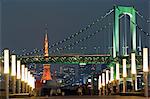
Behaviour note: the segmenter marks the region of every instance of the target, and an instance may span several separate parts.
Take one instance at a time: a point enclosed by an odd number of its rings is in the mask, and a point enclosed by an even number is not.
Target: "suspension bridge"
[[[132,78],[132,82],[133,84],[132,86],[134,91],[138,90],[137,89],[137,77],[141,72],[137,71],[142,71],[143,59],[144,55],[143,57],[142,51],[144,53],[142,50],[143,46],[142,45],[142,39],[141,35],[147,36],[146,37],[147,42],[149,42],[150,40],[150,34],[143,29],[138,23],[136,20],[137,16],[143,20],[146,24],[150,24],[150,20],[146,19],[137,9],[133,7],[119,6],[113,6],[115,7],[111,9],[102,16],[99,17],[85,27],[81,29],[77,32],[67,37],[62,40],[55,43],[51,45],[48,45],[48,36],[45,40],[44,47],[44,49],[33,49],[33,51],[27,52],[25,52],[20,55],[16,55],[16,60],[18,60],[28,68],[28,65],[32,63],[39,64],[45,64],[43,75],[44,75],[47,69],[48,70],[51,75],[49,70],[50,68],[51,67],[47,64],[79,64],[83,63],[88,64],[107,64],[107,68],[106,69],[101,71],[101,73],[99,77],[99,84],[98,88],[100,93],[100,95],[107,95],[108,93],[109,77],[110,79],[110,85],[112,86],[116,86],[116,93],[123,92],[123,93],[127,92],[126,88],[126,84],[127,78]],[[97,37],[98,33],[101,33],[100,39],[107,36],[109,38],[105,38],[105,41],[100,41],[104,42],[102,49],[106,51],[105,53],[99,52],[101,53],[92,54],[88,54],[73,53],[74,49],[72,48],[78,47],[78,45],[83,43],[92,38]],[[125,18],[125,30],[124,33],[121,33],[120,28],[122,23],[119,21],[123,19],[121,18]],[[120,91],[118,87],[121,81],[123,81],[123,91]],[[5,55],[0,58],[2,62],[6,63],[5,62]],[[42,76],[42,80],[51,80],[50,77],[48,79]],[[128,35],[131,35],[131,42],[128,41]],[[131,29],[126,29],[127,28],[126,24],[128,23],[126,22],[130,23],[129,28]],[[68,51],[72,53],[63,54],[63,51]],[[48,34],[48,31],[47,26],[44,33]],[[129,74],[127,74],[127,70],[131,71],[131,74]],[[103,24],[107,19],[108,23],[107,24]],[[108,70],[110,74],[104,73]],[[83,38],[79,37],[81,35],[85,36]],[[136,72],[131,75],[133,70]],[[143,72],[146,72],[146,76],[148,70],[144,71]],[[112,93],[114,93],[113,91],[113,87],[111,87],[112,89]],[[85,49],[87,48],[82,48],[81,51]],[[126,64],[130,66],[126,67]],[[125,72],[126,76],[123,76]],[[145,91],[145,92],[147,96],[147,92]],[[119,63],[119,67],[117,67],[118,65]],[[134,67],[132,67],[133,65],[134,63]],[[146,88],[145,86],[146,90],[149,90]],[[145,69],[148,69],[148,65],[147,68]],[[44,51],[44,56],[43,54]],[[134,59],[133,61],[131,60]],[[6,65],[5,63],[4,66]]]

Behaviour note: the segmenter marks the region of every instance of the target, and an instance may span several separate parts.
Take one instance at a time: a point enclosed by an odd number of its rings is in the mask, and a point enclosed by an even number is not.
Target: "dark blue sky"
[[[112,9],[115,4],[118,5],[132,6],[133,5],[136,9],[140,11],[140,12],[144,17],[148,19],[150,16],[150,0],[0,0],[0,8],[1,14],[0,12],[1,24],[0,38],[1,49],[8,48],[12,50],[15,50],[15,53],[20,53],[20,50],[25,49],[27,49],[27,51],[31,51],[35,48],[41,49],[43,48],[44,30],[44,24],[48,23],[48,33],[50,45],[51,45],[79,31],[79,30],[95,20],[96,18],[101,16],[111,9]],[[85,53],[94,53],[94,47],[100,47],[99,50],[101,52],[105,51],[108,52],[108,48],[107,47],[112,44],[111,43],[110,39],[108,39],[111,34],[112,26],[104,31],[101,32],[97,34],[88,40],[79,44],[76,46],[74,46],[74,52],[65,50],[65,51],[61,53],[81,53],[80,48],[84,46],[86,47],[85,51],[87,52]],[[90,32],[79,35],[78,37],[70,41],[65,43],[61,46],[67,45],[86,36],[92,32],[97,30],[91,30]],[[148,32],[148,25],[146,22],[142,22],[140,18],[138,16],[138,22],[145,31]],[[99,24],[102,26],[106,25],[110,22],[113,22],[113,15],[111,15],[101,23]],[[142,32],[142,42],[144,46],[150,46],[148,42],[150,42],[144,34]],[[58,47],[54,47],[56,48],[51,49],[49,50],[53,50]],[[109,32],[110,34],[107,33]]]

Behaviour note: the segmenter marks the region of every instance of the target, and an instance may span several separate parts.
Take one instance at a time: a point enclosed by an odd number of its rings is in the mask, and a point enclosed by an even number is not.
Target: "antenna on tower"
[[[45,33],[48,33],[48,24],[45,24]]]

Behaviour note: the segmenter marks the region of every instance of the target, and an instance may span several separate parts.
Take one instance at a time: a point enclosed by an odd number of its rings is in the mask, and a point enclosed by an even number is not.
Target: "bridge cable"
[[[66,38],[61,41],[56,42],[56,43],[49,46],[49,48],[52,48],[65,42],[73,38],[82,33],[86,30],[93,26],[94,25],[96,25],[94,24],[101,21],[109,15],[115,10],[113,9],[110,10],[104,15],[99,18],[98,18],[93,22],[91,24],[87,25],[87,27],[80,29],[79,32],[76,33]],[[31,54],[36,53],[35,49],[34,51],[29,52],[31,53],[27,52],[26,54],[23,55],[33,55]],[[42,51],[45,49],[40,49],[38,50],[36,51],[38,52]],[[22,56],[21,54],[20,56]]]

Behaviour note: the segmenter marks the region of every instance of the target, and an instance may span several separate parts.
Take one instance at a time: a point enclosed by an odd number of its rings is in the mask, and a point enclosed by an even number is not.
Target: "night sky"
[[[43,43],[45,32],[44,33],[45,24],[48,24],[48,28],[49,46],[79,31],[80,29],[85,27],[92,22],[98,17],[103,15],[111,9],[113,9],[114,4],[115,5],[134,6],[146,19],[150,18],[150,0],[0,0],[0,21],[1,25],[0,32],[0,44],[1,52],[5,48],[9,48],[10,50],[14,50],[17,54],[22,52],[23,48],[27,50],[24,52],[33,51],[34,48],[41,49],[43,48]],[[100,53],[106,53],[109,51],[107,47],[112,45],[110,40],[112,31],[112,27],[108,27],[106,30],[102,31],[91,38],[75,46],[73,46],[73,50],[65,50],[59,53],[83,53],[80,49],[81,47],[86,48],[82,51],[86,54],[91,53],[95,53],[96,49],[95,51],[94,47],[100,48],[96,51],[100,51]],[[62,47],[71,43],[69,42],[74,42],[83,38],[92,32],[95,32],[99,28],[106,25],[110,22],[113,22],[113,13],[106,19],[100,23],[100,25],[95,28],[80,35],[74,39],[67,42],[59,47]],[[137,15],[137,20],[139,25],[143,28],[143,30],[150,33],[150,25],[144,21]],[[145,36],[145,34],[141,32],[143,46],[150,46],[150,37]],[[57,46],[49,50],[55,50],[58,46]]]

